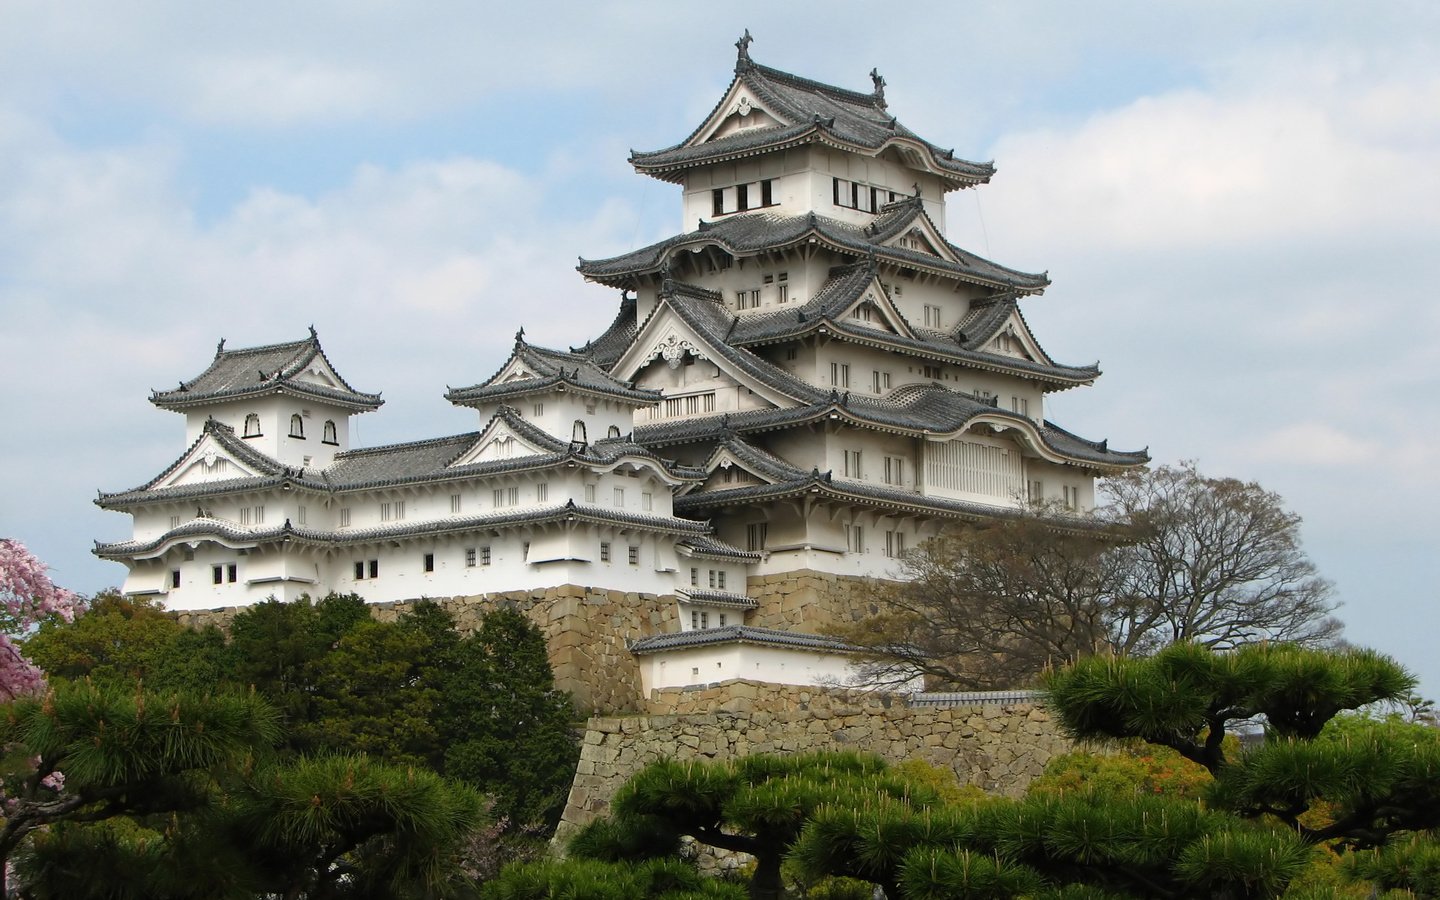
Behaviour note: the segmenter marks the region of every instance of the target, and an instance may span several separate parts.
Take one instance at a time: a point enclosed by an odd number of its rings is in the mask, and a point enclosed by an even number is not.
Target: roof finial
[[[737,52],[736,71],[739,72],[745,70],[751,65],[751,59],[749,55],[748,48],[753,39],[747,27],[742,36],[735,43],[738,53]]]
[[[216,357],[220,356],[224,350],[225,340],[222,336],[217,345],[216,352]]]
[[[877,68],[872,68],[870,75],[874,88],[873,92],[877,105],[881,108],[886,108],[885,91],[886,81],[880,74]]]
[[[308,327],[310,339],[313,341],[318,339],[317,330],[316,332],[315,326],[312,324]]]
[[[918,200],[921,196],[921,187],[918,182],[914,182],[912,186],[914,193],[914,197]]]
[[[525,332],[522,325],[517,331],[515,337],[515,341],[517,345],[524,343],[524,336]]]

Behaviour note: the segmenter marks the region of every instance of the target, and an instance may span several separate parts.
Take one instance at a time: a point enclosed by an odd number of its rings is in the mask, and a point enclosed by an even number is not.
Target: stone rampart
[[[517,609],[535,623],[545,637],[557,687],[571,693],[581,713],[617,713],[639,711],[642,699],[638,661],[627,648],[627,642],[656,634],[679,630],[675,598],[566,585],[544,589],[431,599],[452,614],[462,635],[475,630],[486,611],[505,607]],[[213,625],[225,629],[242,608],[176,612],[179,622],[197,628]],[[414,601],[370,604],[371,613],[377,620],[392,621]]]
[[[870,608],[870,600],[881,581],[850,575],[840,575],[806,569],[751,577],[747,581],[747,592],[759,602],[759,606],[747,619],[746,624],[758,627],[818,633],[837,622],[849,622],[877,610]]]
[[[650,762],[667,757],[725,760],[758,753],[785,753],[845,749],[874,753],[893,763],[915,758],[952,769],[960,781],[999,795],[1019,796],[1053,756],[1069,751],[1071,745],[1043,707],[1032,702],[957,706],[910,706],[905,695],[731,681],[699,688],[653,691],[644,715],[595,717],[589,720],[577,772],[561,825],[561,837],[608,811],[609,799],[626,779]]]

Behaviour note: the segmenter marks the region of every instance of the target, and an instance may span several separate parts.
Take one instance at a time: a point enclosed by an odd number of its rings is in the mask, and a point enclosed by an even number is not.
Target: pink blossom
[[[43,674],[21,652],[20,641],[45,619],[54,615],[70,622],[83,608],[83,600],[73,593],[57,586],[50,580],[45,566],[18,541],[4,537],[0,542],[0,632],[0,701],[37,692],[44,684]]]

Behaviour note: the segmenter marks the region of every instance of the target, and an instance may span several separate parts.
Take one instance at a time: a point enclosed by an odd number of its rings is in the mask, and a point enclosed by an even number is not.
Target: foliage
[[[37,829],[62,823],[97,822],[122,816],[147,815],[200,808],[206,803],[211,774],[224,769],[236,770],[266,752],[279,733],[274,710],[254,695],[125,692],[112,686],[78,683],[57,685],[43,697],[24,697],[5,706],[0,724],[0,741],[21,748],[33,759],[31,769],[7,780],[6,817],[0,831],[0,869],[25,838]]]
[[[835,635],[865,650],[866,675],[878,683],[900,683],[922,673],[933,683],[973,689],[1022,687],[1048,667],[1102,651],[1120,655],[1143,655],[1180,641],[1221,649],[1278,640],[1314,646],[1329,645],[1340,632],[1328,586],[1300,547],[1300,518],[1285,509],[1281,498],[1253,483],[1205,476],[1188,463],[1116,475],[1100,485],[1104,503],[1085,519],[1051,507],[1032,508],[1015,517],[947,531],[904,558],[902,581],[876,587],[870,617],[835,630]]]
[[[44,565],[19,542],[8,538],[0,538],[0,702],[39,692],[44,685],[42,673],[21,651],[19,641],[42,622],[55,618],[70,621],[83,606],[83,601],[73,593],[52,583]]]
[[[563,810],[580,751],[571,731],[575,711],[568,693],[556,690],[543,635],[521,613],[501,608],[486,615],[478,629],[458,642],[450,651],[453,662],[439,680],[444,772],[453,777],[486,787],[495,798],[494,814],[522,826],[539,824],[552,831]]]
[[[527,863],[508,866],[495,881],[486,884],[482,896],[486,900],[548,900],[561,897],[583,900],[740,900],[746,894],[739,886],[700,876],[690,865],[675,859],[655,859],[637,862],[606,862],[590,859],[569,859]]]
[[[226,652],[223,634],[213,626],[198,632],[180,625],[156,600],[126,597],[111,589],[93,597],[84,613],[69,621],[53,619],[42,624],[37,633],[27,640],[26,651],[50,678],[85,679],[120,685],[132,685],[138,681],[155,690],[210,690],[225,682],[234,667]]]
[[[1119,795],[1132,794],[1157,795],[1190,800],[1200,799],[1213,781],[1209,772],[1201,766],[1186,759],[1173,749],[1132,740],[1120,743],[1112,752],[1103,754],[1077,751],[1052,758],[1041,776],[1031,782],[1027,792],[1032,796],[1065,794],[1083,792]]]
[[[1346,862],[1347,871],[1353,877],[1370,881],[1384,889],[1406,891],[1415,896],[1427,898],[1440,897],[1440,843],[1432,836],[1417,836],[1405,842],[1398,842],[1380,849],[1354,854]]]
[[[877,757],[842,753],[783,756],[758,755],[727,762],[665,760],[649,765],[626,782],[611,801],[612,818],[592,824],[578,834],[569,847],[572,854],[612,860],[672,852],[679,837],[687,836],[704,845],[755,856],[756,865],[750,884],[750,897],[767,898],[782,896],[781,861],[811,814],[825,805],[887,798],[927,806],[939,802],[934,791],[895,775]]]
[[[413,891],[427,897],[443,894],[456,874],[465,839],[480,823],[484,804],[477,791],[422,769],[392,765],[358,755],[303,757],[253,774],[230,797],[231,830],[242,840],[251,840],[270,890],[288,897],[322,898],[348,896],[402,895]]]

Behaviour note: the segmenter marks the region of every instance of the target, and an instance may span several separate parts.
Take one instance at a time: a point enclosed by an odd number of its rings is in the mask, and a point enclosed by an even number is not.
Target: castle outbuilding
[[[948,526],[1013,515],[1030,502],[1051,503],[1081,517],[1093,506],[1096,477],[1143,465],[1149,456],[1080,437],[1045,418],[1048,395],[1096,381],[1099,366],[1062,364],[1042,349],[1020,307],[1049,286],[1047,275],[1012,270],[954,245],[945,237],[945,196],[989,181],[994,166],[965,160],[908,130],[888,110],[884,79],[874,71],[869,93],[837,88],[764,66],[750,58],[748,33],[739,43],[734,79],[704,121],[674,147],[630,156],[636,171],[681,186],[683,233],[615,258],[580,261],[581,276],[620,292],[614,323],[582,348],[545,350],[517,334],[512,354],[489,379],[445,396],[478,414],[476,432],[374,448],[350,447],[350,416],[379,409],[381,397],[353,389],[330,362],[314,330],[301,341],[244,349],[218,348],[207,370],[150,401],[186,416],[187,449],[149,483],[96,501],[135,518],[131,540],[97,545],[96,554],[127,565],[126,593],[161,597],[172,610],[198,610],[351,590],[374,602],[487,596],[573,587],[650,598],[662,615],[613,617],[609,631],[589,622],[584,634],[624,649],[641,690],[733,677],[801,684],[845,677],[845,648],[816,634],[841,611],[823,595],[848,579],[895,576],[899,558]]]

